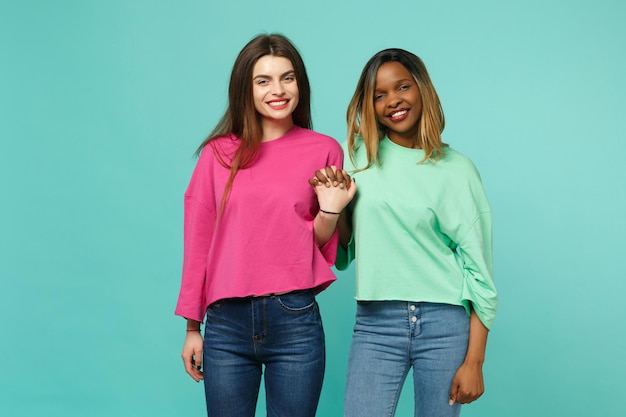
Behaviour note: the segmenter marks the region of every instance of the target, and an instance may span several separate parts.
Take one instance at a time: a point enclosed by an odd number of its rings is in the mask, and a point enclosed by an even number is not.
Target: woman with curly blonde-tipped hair
[[[482,371],[488,332],[496,313],[497,297],[492,271],[491,211],[477,170],[469,159],[441,141],[445,120],[438,96],[421,59],[403,49],[387,49],[376,54],[365,66],[348,109],[348,137],[344,170],[352,173],[358,187],[357,195],[341,214],[339,221],[340,244],[336,262],[337,269],[345,269],[352,260],[356,261],[357,312],[349,360],[344,417],[393,416],[408,372],[413,370],[415,417],[459,416],[461,404],[475,401],[484,392]],[[326,168],[318,171],[311,182],[319,192],[332,187],[331,180],[344,177],[344,171]]]

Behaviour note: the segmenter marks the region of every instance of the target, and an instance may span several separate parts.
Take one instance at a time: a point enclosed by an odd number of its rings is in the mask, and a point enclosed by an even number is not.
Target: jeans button
[[[410,308],[411,311],[415,311],[416,307],[415,305],[411,305]]]
[[[411,322],[415,323],[417,320],[418,319],[414,316],[412,317],[411,318]]]

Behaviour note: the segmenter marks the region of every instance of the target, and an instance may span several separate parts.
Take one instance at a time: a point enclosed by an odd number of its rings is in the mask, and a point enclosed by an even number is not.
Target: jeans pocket
[[[224,305],[222,302],[215,302],[210,305],[207,308],[205,315],[206,320],[212,322],[213,322],[217,321],[222,313],[222,312]]]
[[[315,309],[317,305],[315,296],[312,290],[308,290],[304,291],[300,291],[274,296],[273,298],[278,306],[283,310],[292,313],[303,313]]]

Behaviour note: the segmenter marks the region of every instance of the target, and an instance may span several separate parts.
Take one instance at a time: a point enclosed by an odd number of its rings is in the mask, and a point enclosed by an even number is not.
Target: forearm
[[[336,229],[340,217],[343,217],[342,213],[346,212],[345,208],[355,195],[356,191],[356,184],[350,180],[347,174],[340,174],[341,170],[336,172],[342,177],[338,184],[331,185],[331,181],[335,181],[334,175],[330,182],[324,175],[325,184],[321,179],[314,179],[312,183],[317,196],[320,209],[314,221],[314,230],[318,245],[323,246],[332,236]],[[324,176],[320,171],[316,171],[316,175]],[[349,240],[349,233],[347,236],[346,245]],[[345,178],[351,182],[344,183]],[[327,170],[333,170],[327,166]]]
[[[325,213],[320,211],[317,215],[314,220],[314,230],[315,236],[318,246],[322,246],[328,242],[332,236],[337,226],[339,215],[335,214],[331,214]]]
[[[338,224],[340,239],[339,243],[344,249],[348,249],[347,248],[351,239],[352,233],[352,229],[350,217],[350,213],[348,211],[348,207],[342,211],[342,212],[338,220]]]
[[[466,355],[464,363],[469,365],[469,364],[482,366],[485,359],[486,346],[488,334],[488,329],[483,324],[474,310],[472,308],[470,319],[470,325],[468,349]]]
[[[484,362],[486,345],[488,330],[482,323],[473,309],[470,316],[470,326],[468,347],[464,362],[457,371],[453,379],[450,390],[450,396],[449,405],[456,403],[465,404],[474,401],[482,395],[484,391],[484,385],[482,371],[482,367]]]

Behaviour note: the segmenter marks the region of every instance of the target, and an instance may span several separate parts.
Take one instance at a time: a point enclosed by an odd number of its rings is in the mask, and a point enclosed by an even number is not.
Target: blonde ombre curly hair
[[[372,164],[379,165],[378,156],[378,146],[380,141],[387,133],[387,129],[377,121],[374,105],[374,95],[376,87],[376,76],[381,65],[388,62],[400,62],[412,75],[417,84],[422,99],[422,113],[419,121],[418,136],[416,140],[416,145],[424,150],[425,156],[419,163],[427,161],[437,162],[445,153],[443,149],[447,145],[442,143],[441,136],[445,126],[445,119],[439,98],[428,74],[426,67],[419,57],[405,50],[395,48],[380,51],[368,61],[362,72],[347,111],[348,137],[348,148],[350,157],[353,163],[356,150],[355,143],[357,137],[361,137],[367,153],[367,166],[359,167],[357,171],[369,168]]]

